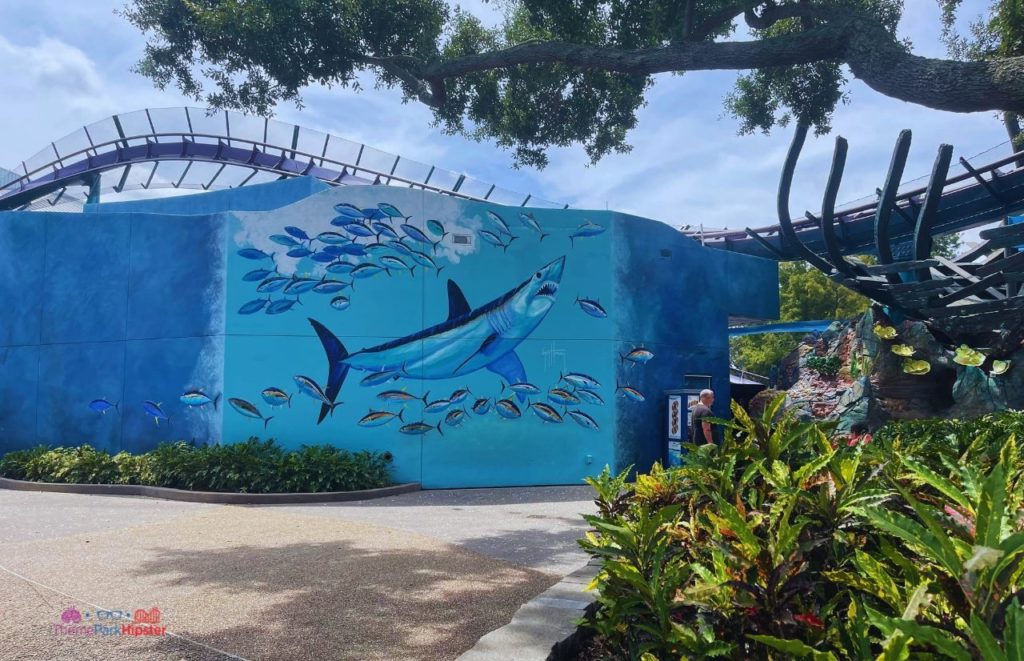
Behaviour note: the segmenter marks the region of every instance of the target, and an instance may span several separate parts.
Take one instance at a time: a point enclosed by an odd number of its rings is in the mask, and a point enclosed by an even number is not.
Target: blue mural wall
[[[608,212],[508,208],[393,187],[332,188],[299,179],[247,189],[145,202],[96,205],[86,214],[0,213],[1,291],[10,296],[29,288],[41,295],[21,298],[0,315],[0,451],[33,444],[90,442],[106,449],[146,450],[162,440],[195,438],[199,442],[235,442],[251,436],[272,437],[288,447],[317,443],[393,452],[395,480],[419,480],[427,487],[574,483],[607,465],[648,467],[663,447],[662,393],[688,373],[710,374],[722,404],[728,403],[727,316],[731,314],[772,318],[778,309],[775,262],[707,249],[661,223]]]

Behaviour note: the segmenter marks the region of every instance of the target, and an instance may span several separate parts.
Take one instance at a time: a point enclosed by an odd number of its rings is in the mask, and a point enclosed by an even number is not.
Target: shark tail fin
[[[429,391],[426,391],[423,397],[421,398],[425,405],[428,403]]]
[[[440,435],[443,436],[442,423],[443,422],[439,421],[436,427]]]
[[[216,411],[218,407],[218,404],[222,394],[219,393],[219,394],[214,397],[213,402],[214,410]]]
[[[403,408],[399,410],[399,412],[397,416],[400,421],[404,423],[405,422],[403,417],[404,411],[404,406]]]
[[[288,408],[291,408],[292,396],[293,395],[286,395],[286,399]]]
[[[267,425],[269,424],[270,420],[272,420],[274,416],[272,416],[264,418],[264,428],[267,429]]]
[[[310,323],[317,334],[324,348],[328,362],[328,377],[324,393],[333,405],[322,403],[317,424],[321,423],[333,409],[335,399],[338,395],[349,370],[348,365],[342,362],[349,354],[339,339],[321,323],[309,317]]]

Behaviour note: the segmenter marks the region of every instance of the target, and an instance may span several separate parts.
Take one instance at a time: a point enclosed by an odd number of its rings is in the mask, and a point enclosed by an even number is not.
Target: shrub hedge
[[[183,442],[163,443],[150,452],[137,455],[122,452],[112,455],[89,446],[49,448],[45,446],[7,453],[0,460],[0,476],[15,479],[58,483],[135,484],[201,491],[255,493],[278,493],[343,491],[376,488],[390,485],[389,468],[392,458],[389,452],[349,451],[326,445],[305,446],[295,451],[286,451],[271,439],[263,440],[254,437],[240,443],[206,446]]]
[[[585,517],[594,529],[579,543],[602,564],[592,586],[598,590],[598,609],[585,622],[600,635],[586,658],[637,659],[644,661],[711,658],[844,660],[849,659],[945,659],[997,661],[1024,659],[1024,456],[1019,440],[1024,432],[1024,413],[1005,412],[970,421],[916,421],[887,425],[866,445],[848,446],[844,439],[831,437],[835,424],[799,423],[789,414],[776,415],[784,402],[780,396],[755,419],[736,406],[724,442],[718,448],[692,448],[679,469],[655,469],[628,482],[628,473],[605,473],[590,481],[597,493],[598,515]]]

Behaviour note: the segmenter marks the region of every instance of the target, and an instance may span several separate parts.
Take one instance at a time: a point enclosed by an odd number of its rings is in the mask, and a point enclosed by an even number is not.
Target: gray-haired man
[[[712,425],[707,419],[714,416],[711,410],[714,400],[714,393],[709,388],[701,391],[698,404],[696,404],[691,412],[691,420],[690,437],[692,443],[714,445]]]

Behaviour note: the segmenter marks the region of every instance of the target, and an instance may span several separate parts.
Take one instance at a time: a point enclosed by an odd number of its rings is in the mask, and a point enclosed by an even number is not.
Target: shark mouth
[[[542,297],[547,297],[553,299],[557,292],[558,288],[558,283],[550,281],[545,281],[542,285],[535,296]]]

